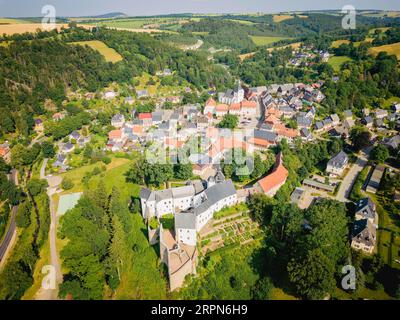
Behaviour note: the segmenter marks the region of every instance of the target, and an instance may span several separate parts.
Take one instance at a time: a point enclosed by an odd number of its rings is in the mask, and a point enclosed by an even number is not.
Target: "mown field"
[[[400,43],[395,43],[393,44],[380,46],[378,47],[373,47],[369,49],[369,52],[374,55],[376,55],[380,52],[385,51],[389,54],[392,55],[396,55],[399,60],[400,58]]]
[[[353,60],[349,57],[345,56],[332,56],[329,60],[328,62],[333,68],[336,72],[340,71],[340,66],[341,68],[342,64],[348,61],[349,61]]]
[[[281,37],[277,37],[259,36],[250,36],[252,40],[255,44],[259,46],[263,46],[267,45],[272,44],[279,41],[284,40],[291,39],[289,38]]]
[[[21,34],[19,33],[31,32],[29,33],[35,32],[39,29],[40,30],[44,30],[41,23],[21,23],[17,22],[19,23],[4,24],[0,24],[0,35],[7,34],[5,35]],[[67,27],[67,25],[65,24],[56,24],[57,31],[58,30],[59,30],[63,27]]]
[[[99,52],[104,56],[107,61],[115,63],[115,62],[122,61],[123,57],[117,52],[112,48],[109,47],[104,43],[101,41],[96,40],[92,41],[89,41],[73,42],[69,44],[74,45],[79,45],[84,46],[86,45]]]

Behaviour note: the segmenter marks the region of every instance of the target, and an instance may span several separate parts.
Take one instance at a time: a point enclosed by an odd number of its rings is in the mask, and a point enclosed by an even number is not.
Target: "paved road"
[[[18,207],[19,206],[14,206],[11,211],[11,215],[9,227],[4,238],[2,243],[0,245],[0,262],[2,261],[5,255],[13,237],[16,231],[16,226],[15,219]],[[15,183],[13,184],[18,185],[18,171],[14,169],[11,172],[11,180]]]
[[[57,223],[57,219],[55,207],[54,202],[52,198],[54,191],[52,188],[48,188],[47,191],[50,203],[49,203],[51,218],[50,228],[49,232],[50,250],[50,263],[54,268],[56,280],[56,289],[47,289],[41,288],[36,295],[35,300],[58,300],[58,288],[60,283],[62,283],[62,276],[61,267],[56,244]],[[48,160],[49,159],[44,159],[40,172],[40,179],[46,179],[50,178],[45,175],[45,170]]]
[[[343,180],[341,184],[338,192],[336,196],[336,200],[343,202],[349,202],[350,200],[348,199],[353,186],[358,175],[366,166],[368,162],[368,158],[370,149],[361,152],[356,161],[352,166],[347,174]]]

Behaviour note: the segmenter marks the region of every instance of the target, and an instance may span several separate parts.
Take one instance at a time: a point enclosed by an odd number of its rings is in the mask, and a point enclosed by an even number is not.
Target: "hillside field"
[[[89,41],[73,42],[69,44],[85,46],[86,45],[99,52],[104,56],[107,61],[115,63],[116,62],[123,60],[123,57],[117,52],[113,49],[109,47],[104,43],[100,41],[95,40],[93,41]]]
[[[385,51],[389,54],[392,55],[396,55],[399,60],[400,58],[400,43],[395,43],[393,44],[380,46],[378,47],[373,47],[369,49],[369,52],[374,55],[376,55],[380,52]]]

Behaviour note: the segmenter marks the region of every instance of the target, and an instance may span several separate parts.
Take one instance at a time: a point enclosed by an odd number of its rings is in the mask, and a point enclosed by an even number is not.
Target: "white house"
[[[349,159],[346,153],[342,151],[341,151],[331,159],[329,160],[327,165],[326,172],[332,174],[330,175],[335,175],[339,176],[342,175],[344,170],[348,163]]]

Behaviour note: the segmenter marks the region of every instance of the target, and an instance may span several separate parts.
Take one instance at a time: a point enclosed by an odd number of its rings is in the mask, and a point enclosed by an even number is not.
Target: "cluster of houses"
[[[392,107],[391,111],[384,109],[377,109],[372,112],[368,109],[363,109],[363,118],[361,119],[361,123],[368,128],[375,128],[379,131],[385,130],[388,126],[388,122],[395,122],[397,127],[400,127],[400,103],[395,103]]]
[[[57,153],[54,164],[52,164],[53,168],[59,168],[60,171],[65,171],[69,168],[68,163],[67,165],[68,160],[67,156],[75,150],[75,148],[83,148],[90,140],[90,136],[84,136],[80,134],[78,130],[74,130],[69,136],[69,141],[60,144],[59,152]]]

